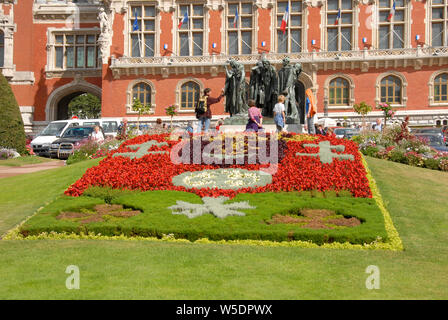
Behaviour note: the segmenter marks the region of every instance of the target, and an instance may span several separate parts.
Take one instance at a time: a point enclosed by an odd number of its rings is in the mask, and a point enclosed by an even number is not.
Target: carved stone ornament
[[[100,22],[101,33],[98,39],[98,43],[100,46],[101,55],[103,64],[107,63],[109,56],[110,47],[112,38],[112,28],[111,15],[105,12],[104,8],[100,8],[99,14],[98,15],[98,19]]]
[[[305,0],[304,3],[306,6],[311,7],[319,7],[323,5],[324,3],[324,1],[322,0]]]
[[[225,6],[225,4],[223,0],[207,0],[205,7],[206,7],[210,10],[216,11],[221,10],[223,10]]]
[[[356,4],[371,5],[375,3],[375,0],[354,0],[354,1]]]
[[[176,8],[177,4],[176,5],[176,0],[157,0],[158,4],[157,6],[158,10],[165,12],[174,12]]]
[[[273,8],[275,5],[275,1],[273,0],[256,0],[255,2],[255,6],[257,6],[259,8],[265,9],[269,8]]]

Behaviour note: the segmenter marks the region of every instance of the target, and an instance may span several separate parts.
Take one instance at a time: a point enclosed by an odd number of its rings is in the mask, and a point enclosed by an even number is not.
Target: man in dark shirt
[[[199,121],[198,120],[198,125],[197,132],[200,133],[202,132],[202,128],[204,127],[204,132],[208,132],[210,124],[210,121],[212,117],[212,114],[210,106],[220,101],[224,95],[224,91],[223,89],[220,96],[216,98],[210,97],[211,90],[210,88],[206,88],[205,90],[204,88],[204,94],[201,98],[202,101],[205,98],[204,108],[205,106],[205,112],[200,114],[198,113],[197,112],[196,116]]]

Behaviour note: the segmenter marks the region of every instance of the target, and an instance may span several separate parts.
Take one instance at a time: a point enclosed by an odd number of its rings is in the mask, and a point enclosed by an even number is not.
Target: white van
[[[61,120],[53,121],[40,133],[31,141],[31,146],[35,154],[40,155],[44,155],[49,156],[49,152],[52,142],[59,138],[68,128],[83,125],[97,125],[102,127],[106,137],[109,136],[115,137],[117,134],[118,126],[120,125],[121,119],[119,118],[107,118],[103,119],[79,119]]]

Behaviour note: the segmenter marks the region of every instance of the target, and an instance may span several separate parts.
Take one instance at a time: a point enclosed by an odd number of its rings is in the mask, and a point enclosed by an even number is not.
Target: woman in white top
[[[100,130],[99,126],[95,126],[94,129],[94,130],[91,135],[92,140],[93,140],[97,142],[103,142],[104,140],[104,136],[102,132]]]
[[[278,98],[278,102],[274,107],[273,111],[274,115],[274,121],[276,125],[278,133],[279,132],[283,131],[286,122],[285,119],[285,105],[284,107],[285,96],[281,95]]]

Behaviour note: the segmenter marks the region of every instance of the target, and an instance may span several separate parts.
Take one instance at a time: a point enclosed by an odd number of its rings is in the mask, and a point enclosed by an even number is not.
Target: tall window
[[[203,55],[204,20],[204,5],[196,5],[191,4],[187,5],[180,5],[178,12],[178,22],[183,21],[186,12],[188,15],[188,21],[182,23],[181,27],[178,31],[179,55],[182,56],[188,56],[190,55],[199,56]]]
[[[132,102],[134,102],[134,100],[139,99],[140,101],[143,105],[147,105],[151,104],[151,88],[147,83],[141,82],[133,86],[132,91]]]
[[[381,102],[386,102],[392,104],[401,104],[402,102],[402,82],[398,77],[394,76],[386,76],[386,77],[382,79],[380,84],[381,96]]]
[[[448,83],[448,73],[444,73],[437,76],[434,81],[434,102],[439,103],[448,103],[448,89],[447,91]]]
[[[347,51],[352,49],[353,29],[353,9],[351,0],[327,0],[327,51]]]
[[[4,34],[0,29],[0,68],[4,66],[4,48],[5,50],[4,43]]]
[[[281,1],[277,2],[277,53],[289,53],[298,52],[302,51],[302,20],[303,16],[302,11],[302,1],[292,0],[287,1]],[[285,30],[282,29],[282,21],[285,14],[287,7],[289,12]]]
[[[381,49],[404,48],[405,42],[405,0],[395,0],[395,11],[392,15],[393,10],[393,6],[394,0],[379,0],[379,40],[378,47]]]
[[[436,47],[437,46],[447,46],[448,44],[447,34],[448,22],[448,0],[432,0],[431,16],[432,38],[432,46]]]
[[[97,68],[101,66],[100,57],[100,51],[97,44],[98,34],[54,34],[54,64],[55,68],[60,69],[87,68]]]
[[[236,3],[227,3],[227,28],[228,50],[228,54],[234,55],[243,54],[251,54],[253,49],[253,35],[254,31],[253,2],[240,2]]]
[[[130,9],[129,29],[130,31],[130,55],[133,57],[151,57],[155,55],[155,45],[156,23],[156,9],[154,5],[132,5]]]
[[[350,99],[349,95],[350,89],[349,83],[346,79],[340,78],[336,78],[331,81],[329,85],[329,105],[336,106],[345,106],[349,105],[349,101]]]
[[[191,81],[184,83],[181,87],[181,99],[180,104],[181,110],[189,110],[189,109],[193,110],[195,107],[200,97],[200,88],[198,84],[192,81]]]

